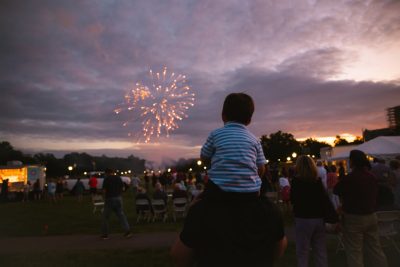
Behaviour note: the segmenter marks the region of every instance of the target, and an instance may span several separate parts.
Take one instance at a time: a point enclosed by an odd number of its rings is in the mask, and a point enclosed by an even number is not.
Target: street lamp
[[[287,160],[288,162],[291,161],[291,157],[287,157]]]
[[[171,172],[171,168],[168,168],[167,172],[170,173]]]
[[[198,160],[197,163],[198,166],[201,166],[202,165],[202,161],[200,160]]]
[[[204,170],[208,169],[206,168],[208,167],[204,166]]]
[[[192,168],[189,168],[189,172],[192,172]]]
[[[297,157],[297,153],[295,152],[292,153],[292,158],[296,158]]]
[[[68,168],[67,168],[69,172],[69,176],[71,176],[73,168],[73,166],[68,166]]]

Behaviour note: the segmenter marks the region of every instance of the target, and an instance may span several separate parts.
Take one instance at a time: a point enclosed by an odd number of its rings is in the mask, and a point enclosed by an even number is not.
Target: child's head
[[[230,121],[235,122],[241,123],[245,125],[250,124],[252,116],[254,112],[254,103],[252,98],[248,95],[244,93],[231,93],[226,97],[223,105],[222,116],[223,121],[226,122]]]

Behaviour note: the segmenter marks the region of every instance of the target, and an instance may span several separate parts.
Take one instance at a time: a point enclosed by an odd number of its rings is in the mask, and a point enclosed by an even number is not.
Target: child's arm
[[[258,174],[260,178],[264,175],[265,171],[265,166],[264,165],[260,165],[259,167],[258,165]]]

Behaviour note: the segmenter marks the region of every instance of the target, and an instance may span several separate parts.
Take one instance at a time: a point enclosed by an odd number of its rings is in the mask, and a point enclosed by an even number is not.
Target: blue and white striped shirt
[[[266,161],[260,142],[243,124],[234,122],[227,122],[224,127],[215,130],[211,132],[201,150],[201,158],[211,158],[211,168],[209,172],[210,179],[223,190],[229,192],[240,192],[247,193],[259,191],[261,184],[261,180],[258,174],[258,167],[264,165]]]

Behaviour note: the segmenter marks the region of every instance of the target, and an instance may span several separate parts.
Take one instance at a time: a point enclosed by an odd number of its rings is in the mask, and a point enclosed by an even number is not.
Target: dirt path
[[[124,238],[121,234],[111,234],[108,240],[102,240],[99,235],[76,235],[54,236],[32,237],[22,237],[0,238],[0,252],[40,252],[56,250],[76,250],[111,249],[126,249],[135,250],[151,248],[158,248],[171,247],[178,235],[176,232],[157,232],[153,233],[140,233],[134,234],[132,238],[128,239]],[[294,240],[294,228],[288,228],[284,230],[289,240]]]
[[[108,240],[102,240],[99,235],[76,235],[56,236],[34,237],[26,237],[4,238],[0,239],[0,252],[40,252],[54,250],[76,250],[111,249],[141,249],[163,247],[170,247],[173,243],[178,235],[176,232],[160,232],[158,233],[142,233],[134,234],[132,238],[128,239],[124,238],[121,234],[114,234],[110,235]]]

